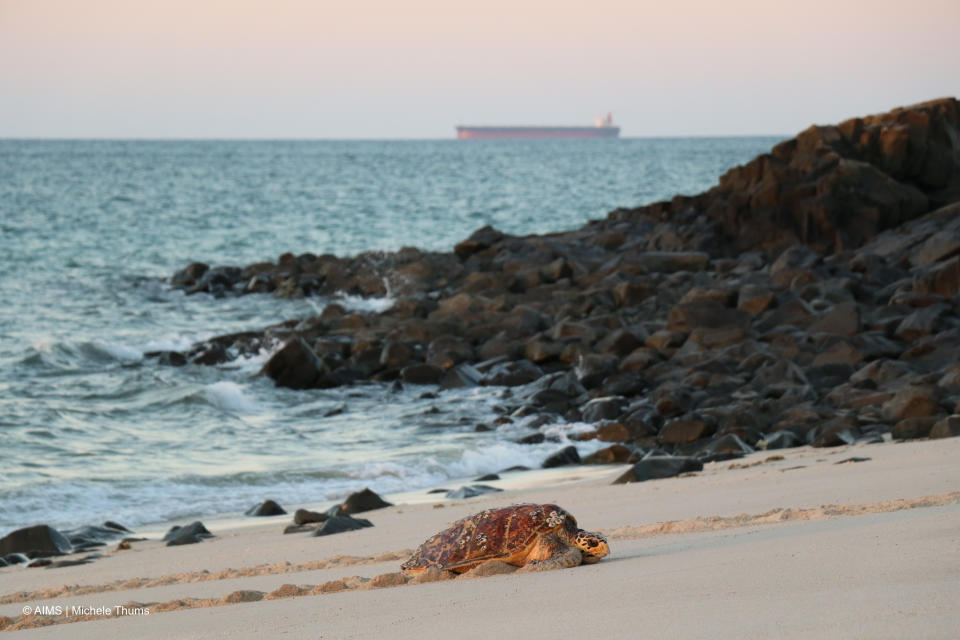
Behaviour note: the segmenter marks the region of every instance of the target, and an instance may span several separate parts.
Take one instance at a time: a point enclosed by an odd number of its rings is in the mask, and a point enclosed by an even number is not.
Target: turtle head
[[[572,515],[568,514],[562,528],[564,538],[573,546],[581,550],[582,554],[582,562],[586,564],[595,563],[601,558],[609,554],[609,547],[606,538],[601,534],[580,529]]]
[[[582,563],[587,564],[596,562],[601,558],[609,554],[609,547],[606,538],[600,534],[579,529],[573,537],[572,541],[573,545],[580,549],[582,553]]]

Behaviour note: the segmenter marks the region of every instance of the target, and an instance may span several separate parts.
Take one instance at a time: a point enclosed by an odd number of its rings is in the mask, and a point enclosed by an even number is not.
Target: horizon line
[[[455,136],[445,137],[291,137],[287,136],[239,137],[157,137],[135,136],[109,137],[79,136],[0,136],[0,142],[18,141],[23,142],[426,142],[449,141],[463,144],[516,142],[518,141],[539,143],[548,141],[567,140],[584,140],[557,138],[548,139],[500,140],[491,140],[459,139]],[[790,134],[767,134],[662,134],[597,138],[608,142],[612,140],[687,139],[750,138],[769,138],[788,137]]]

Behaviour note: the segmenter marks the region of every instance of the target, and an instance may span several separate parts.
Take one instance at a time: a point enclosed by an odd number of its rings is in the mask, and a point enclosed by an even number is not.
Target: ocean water
[[[382,493],[416,489],[516,465],[536,466],[584,424],[544,426],[561,441],[519,446],[513,440],[531,432],[522,422],[479,434],[474,426],[493,421],[503,389],[487,388],[448,391],[423,399],[424,387],[393,393],[386,385],[364,385],[335,390],[290,391],[256,375],[269,353],[219,367],[164,367],[142,356],[150,350],[184,348],[206,337],[318,314],[331,299],[280,300],[264,295],[217,299],[170,290],[165,279],[191,261],[240,265],[277,258],[283,251],[346,254],[411,246],[445,251],[483,225],[518,234],[572,229],[617,207],[637,205],[709,189],[723,171],[770,149],[777,138],[549,140],[545,141],[0,141],[0,533],[41,522],[64,527],[116,520],[129,526],[239,512],[269,497],[285,505],[329,501],[366,487]],[[335,298],[340,304],[363,309],[387,309],[390,299]]]

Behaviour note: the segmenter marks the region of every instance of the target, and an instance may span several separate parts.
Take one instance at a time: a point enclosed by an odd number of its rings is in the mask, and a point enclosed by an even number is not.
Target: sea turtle
[[[593,563],[609,553],[609,548],[604,536],[579,529],[573,516],[556,504],[518,504],[498,509],[489,509],[460,520],[425,541],[401,567],[403,572],[409,574],[423,572],[433,567],[460,573],[467,571],[484,562],[499,561],[522,567],[527,571],[542,570],[576,566],[582,563]]]

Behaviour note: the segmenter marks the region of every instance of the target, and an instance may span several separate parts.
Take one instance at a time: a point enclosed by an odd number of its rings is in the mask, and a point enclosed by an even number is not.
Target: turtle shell
[[[555,504],[519,504],[503,508],[486,510],[460,520],[422,543],[413,555],[401,568],[406,571],[424,570],[434,566],[457,572],[464,572],[483,562],[498,560],[508,562],[525,551],[541,536],[557,531],[569,519],[575,521],[565,510]]]

